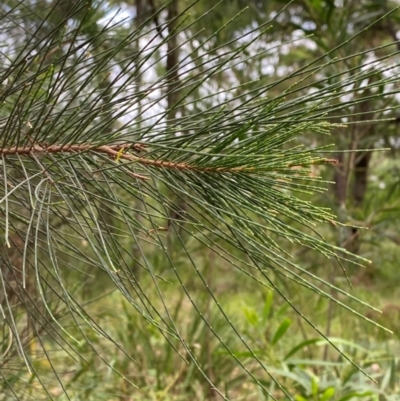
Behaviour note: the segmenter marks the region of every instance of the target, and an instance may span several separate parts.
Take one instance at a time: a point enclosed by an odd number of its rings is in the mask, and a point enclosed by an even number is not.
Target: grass
[[[192,284],[192,294],[199,308],[240,362],[244,364],[277,400],[288,400],[267,374],[271,373],[293,396],[296,401],[313,400],[392,400],[400,392],[398,376],[400,345],[396,320],[398,309],[385,307],[394,298],[377,283],[357,284],[356,294],[384,311],[380,317],[372,316],[380,323],[396,330],[392,336],[336,307],[331,322],[331,337],[336,339],[334,343],[376,380],[376,384],[361,373],[332,349],[325,355],[326,343],[271,291],[258,289],[255,293],[251,281],[243,279],[239,288],[234,276],[223,279],[216,273],[213,284],[219,303],[255,354],[249,352],[215,306]],[[165,401],[218,399],[217,395],[192,362],[188,360],[185,350],[177,339],[164,335],[132,309],[119,292],[108,293],[105,287],[105,295],[92,304],[87,304],[87,314],[108,333],[109,341],[81,325],[87,340],[76,345],[84,359],[74,359],[59,351],[50,337],[45,340],[52,355],[52,360],[64,383],[71,400],[149,400]],[[174,313],[172,317],[187,345],[194,351],[198,364],[218,388],[233,400],[271,400],[268,394],[253,383],[225,348],[213,335],[193,308],[192,303],[177,290],[177,286],[169,276],[170,282],[161,285],[164,296]],[[298,290],[292,294],[293,300],[313,321],[321,330],[325,329],[329,304],[313,293],[306,294]],[[40,357],[38,344],[33,344],[30,351],[35,354],[37,369],[48,378],[48,386],[51,396],[57,400],[66,400],[47,360]],[[40,399],[40,386],[36,379],[20,374],[16,371],[14,386],[18,383],[31,398]],[[151,293],[151,302],[157,305],[157,294]],[[104,364],[98,355],[105,356],[109,365]],[[257,357],[266,368],[268,373],[257,363]],[[14,368],[18,366],[17,357],[13,360]],[[144,275],[143,284],[149,279]]]

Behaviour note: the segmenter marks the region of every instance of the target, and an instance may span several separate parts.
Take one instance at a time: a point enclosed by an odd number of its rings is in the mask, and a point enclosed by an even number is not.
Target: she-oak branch
[[[243,166],[233,167],[201,167],[183,163],[177,163],[173,162],[148,159],[130,154],[125,152],[132,150],[138,153],[144,150],[146,146],[141,144],[124,143],[126,144],[104,145],[99,146],[88,144],[71,144],[55,145],[33,144],[29,146],[13,147],[0,149],[0,154],[4,156],[15,155],[27,155],[45,153],[49,153],[53,154],[60,153],[80,153],[89,152],[106,154],[117,161],[121,159],[135,162],[146,165],[163,168],[195,171],[220,173],[229,172],[253,172],[257,169],[254,167]],[[316,159],[312,164],[330,163],[334,164],[338,163],[336,159]],[[294,168],[303,166],[292,165],[288,165],[287,168]],[[134,175],[141,179],[147,179],[149,178],[139,175]]]

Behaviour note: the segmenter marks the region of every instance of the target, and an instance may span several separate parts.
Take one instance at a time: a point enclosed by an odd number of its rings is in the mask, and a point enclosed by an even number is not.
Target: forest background
[[[0,6],[1,95],[0,123],[2,147],[1,240],[1,399],[108,400],[315,400],[400,400],[400,233],[399,94],[400,12],[397,1],[355,0],[234,0],[217,2],[202,0],[23,1],[6,0]]]

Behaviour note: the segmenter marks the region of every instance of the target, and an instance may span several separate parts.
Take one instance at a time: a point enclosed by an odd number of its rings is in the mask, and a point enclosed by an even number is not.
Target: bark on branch
[[[204,167],[183,163],[178,163],[171,161],[166,161],[149,159],[128,153],[130,149],[139,153],[145,149],[145,145],[139,144],[125,143],[127,144],[107,145],[97,146],[89,144],[69,144],[57,145],[33,144],[28,146],[4,148],[0,150],[0,154],[5,156],[14,155],[50,154],[65,153],[86,153],[86,152],[107,154],[111,159],[118,160],[126,160],[144,165],[152,166],[161,168],[185,170],[214,173],[235,172],[245,172],[249,173],[257,171],[257,167],[240,166],[232,167]],[[307,164],[337,164],[337,159],[317,158]],[[291,168],[296,169],[307,166],[289,163],[282,168]],[[137,175],[138,178],[147,179],[147,177]]]

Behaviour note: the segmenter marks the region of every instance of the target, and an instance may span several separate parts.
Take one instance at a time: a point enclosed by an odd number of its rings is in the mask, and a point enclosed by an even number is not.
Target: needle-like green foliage
[[[273,20],[230,43],[214,45],[213,36],[198,41],[192,28],[202,22],[191,18],[190,7],[179,14],[170,30],[171,20],[154,28],[154,15],[130,32],[125,21],[107,11],[107,3],[65,2],[8,2],[0,11],[1,42],[0,92],[1,218],[0,318],[4,327],[0,370],[8,397],[24,398],[11,371],[13,363],[26,372],[23,381],[38,380],[49,400],[55,398],[47,383],[52,374],[68,399],[68,379],[58,365],[56,349],[73,359],[86,357],[79,350],[85,342],[112,371],[119,372],[92,338],[99,336],[112,343],[113,339],[97,324],[78,295],[90,281],[91,292],[103,296],[101,281],[107,278],[141,316],[173,343],[179,338],[187,359],[213,384],[175,324],[170,301],[165,298],[163,276],[150,260],[150,255],[158,254],[163,270],[190,302],[209,330],[252,381],[268,391],[249,365],[238,358],[201,310],[186,281],[188,276],[194,277],[232,330],[262,370],[269,373],[222,307],[192,253],[193,244],[214,254],[216,275],[219,263],[228,263],[233,271],[254,281],[254,285],[274,288],[310,325],[314,323],[291,303],[290,296],[272,280],[277,274],[340,305],[361,317],[363,313],[346,306],[345,298],[356,298],[342,288],[332,293],[333,286],[295,263],[290,252],[292,244],[306,247],[337,264],[337,274],[344,274],[346,264],[367,262],[326,241],[317,233],[323,225],[337,225],[333,213],[304,199],[303,195],[324,191],[329,184],[309,172],[317,165],[330,166],[336,162],[328,153],[332,148],[307,148],[295,140],[306,135],[328,135],[333,128],[345,127],[335,116],[352,115],[352,107],[366,99],[359,97],[342,98],[353,93],[352,85],[366,81],[371,99],[391,95],[374,90],[399,81],[393,54],[374,59],[356,72],[344,70],[331,77],[323,72],[344,60],[335,56],[338,47],[298,71],[288,71],[284,78],[247,91],[245,81],[226,89],[217,88],[214,77],[269,54],[255,54],[253,45],[273,24]],[[179,78],[171,87],[172,71],[162,72],[166,43],[176,35],[180,40]],[[177,93],[176,103],[165,107],[170,88]],[[292,82],[279,96],[271,96],[282,82]],[[306,93],[311,77],[321,90]],[[168,3],[156,13],[162,22]],[[128,357],[136,358],[132,350],[121,350]],[[48,360],[46,371],[36,360]],[[176,111],[174,120],[169,120],[171,110]],[[215,390],[225,397],[223,388]],[[159,300],[150,295],[157,292]]]

